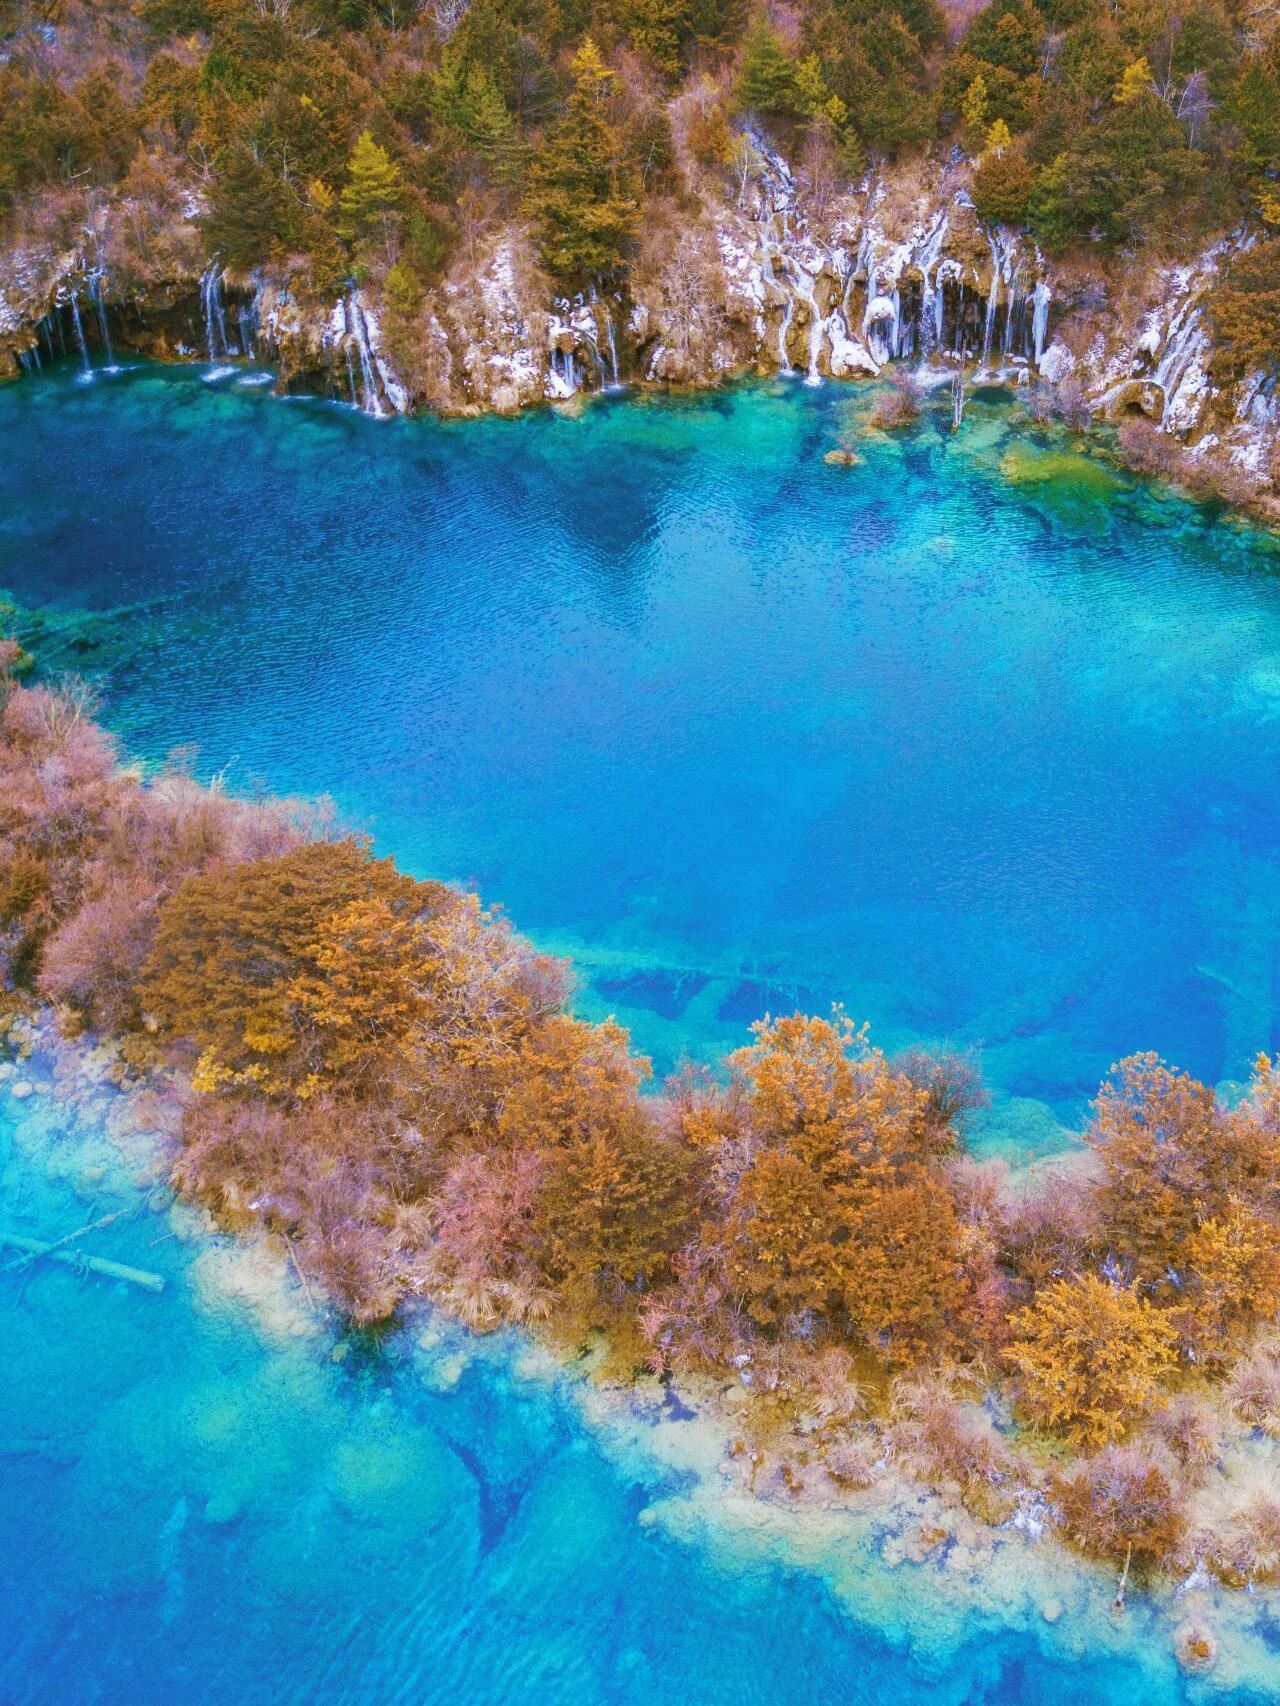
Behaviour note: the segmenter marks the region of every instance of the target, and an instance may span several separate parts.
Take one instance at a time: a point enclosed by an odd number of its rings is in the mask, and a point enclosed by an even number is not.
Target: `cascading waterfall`
[[[1020,271],[1014,267],[1009,283],[1009,293],[1007,303],[1003,347],[1003,354],[1008,358],[1015,353],[1014,346],[1020,315],[1024,301],[1024,294],[1020,287],[1021,275]]]
[[[765,258],[771,281],[784,296],[783,316],[778,335],[778,349],[781,375],[790,376],[795,372],[789,357],[788,348],[789,334],[794,317],[795,301],[789,286],[790,280],[785,284],[779,279],[776,262],[783,258],[778,250],[772,248],[766,251]]]
[[[353,408],[360,408],[355,378],[354,367],[350,343],[346,342],[344,346],[344,350],[349,386],[350,401]]]
[[[379,388],[365,317],[356,292],[352,289],[346,300],[346,321],[349,334],[355,345],[361,372],[361,407],[364,412],[376,418],[382,418],[385,412]]]
[[[921,284],[917,322],[917,346],[922,355],[932,353],[942,346],[944,332],[943,297],[941,282],[937,275],[949,222],[947,212],[943,210],[936,215],[914,258],[921,274]]]
[[[88,376],[92,371],[92,365],[85,337],[79,308],[78,291],[72,290],[70,297],[70,305],[76,341],[81,360],[83,373]]]
[[[205,326],[207,352],[211,362],[231,354],[221,290],[221,275],[216,258],[200,279],[200,290]]]
[[[260,273],[253,273],[254,293],[250,301],[239,306],[237,314],[237,329],[242,352],[247,359],[256,361],[258,341],[261,335],[261,304],[264,286]]]
[[[103,293],[104,272],[99,265],[89,275],[89,283],[90,295],[95,305],[100,333],[106,357],[108,371],[115,371],[114,354],[110,337]]]
[[[805,384],[813,388],[821,384],[821,375],[819,369],[823,332],[823,321],[816,298],[815,283],[803,269],[796,268],[798,277],[792,280],[794,291],[806,305],[809,311],[808,344]]]
[[[614,389],[620,388],[619,368],[614,329],[611,313],[606,305],[605,312],[605,321],[611,368],[611,384]]]

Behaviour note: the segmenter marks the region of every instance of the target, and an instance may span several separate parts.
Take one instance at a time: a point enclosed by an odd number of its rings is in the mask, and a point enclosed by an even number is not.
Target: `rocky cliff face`
[[[162,358],[259,359],[277,364],[281,384],[325,389],[374,415],[428,408],[450,413],[511,412],[631,383],[701,386],[741,372],[787,372],[807,382],[875,375],[909,363],[927,384],[964,372],[977,381],[1057,388],[1074,410],[1147,420],[1147,457],[1198,468],[1232,495],[1271,505],[1280,471],[1280,399],[1258,374],[1227,390],[1214,385],[1205,308],[1231,239],[1220,240],[1187,265],[1153,266],[1121,258],[1053,266],[1024,238],[980,224],[967,194],[965,163],[925,162],[883,174],[820,207],[801,192],[786,162],[757,136],[755,169],[732,200],[707,194],[649,208],[626,299],[594,296],[558,300],[538,266],[527,232],[514,227],[491,234],[462,256],[410,319],[392,323],[373,294],[353,288],[332,305],[301,302],[269,272],[234,278],[199,262],[194,224],[169,242],[157,277],[117,262],[110,210],[77,248],[58,254],[20,247],[0,258],[0,374],[16,372],[64,349],[90,368],[133,350]]]

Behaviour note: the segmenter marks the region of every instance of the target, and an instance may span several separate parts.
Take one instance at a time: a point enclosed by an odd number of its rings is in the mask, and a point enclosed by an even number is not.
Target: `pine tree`
[[[400,170],[384,148],[375,141],[370,131],[366,130],[360,134],[348,162],[348,181],[339,198],[340,216],[339,228],[343,236],[355,241],[365,240],[374,235],[387,236],[391,224],[403,204],[404,188]]]
[[[527,206],[537,222],[543,263],[555,278],[568,286],[614,276],[623,268],[634,232],[637,208],[619,137],[609,119],[608,106],[613,75],[605,66],[593,41],[587,37],[572,63],[574,86],[564,119],[547,141],[538,160]]]
[[[744,38],[742,62],[735,99],[740,108],[765,113],[790,113],[795,110],[798,97],[795,64],[787,55],[780,39],[767,18],[760,16],[753,21]]]
[[[276,173],[249,148],[238,147],[230,151],[212,186],[208,211],[200,221],[211,247],[225,265],[241,269],[256,266],[293,235],[296,222],[296,204],[292,206]]]

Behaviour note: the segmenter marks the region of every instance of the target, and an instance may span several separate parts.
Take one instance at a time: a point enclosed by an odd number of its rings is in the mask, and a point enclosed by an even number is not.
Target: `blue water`
[[[998,1101],[980,1141],[1016,1156],[1055,1147],[1111,1060],[1151,1046],[1217,1082],[1276,1042],[1276,786],[1280,773],[1280,561],[1266,537],[1122,478],[1061,442],[1017,433],[1008,402],[978,399],[954,440],[939,417],[900,439],[859,438],[860,467],[829,467],[822,455],[866,416],[869,393],[778,384],[689,401],[624,401],[513,422],[376,423],[321,402],[282,403],[229,379],[145,368],[83,386],[66,374],[0,391],[0,586],[43,615],[41,658],[100,678],[108,722],[145,758],[188,744],[235,786],[325,793],[415,871],[473,881],[542,943],[575,955],[584,1012],[617,1011],[662,1067],[737,1045],[762,1011],[841,1000],[888,1045],[941,1036],[979,1052]],[[690,1493],[685,1478],[584,1428],[571,1391],[524,1376],[519,1346],[335,1346],[314,1336],[274,1342],[200,1273],[201,1249],[146,1215],[103,1233],[100,1252],[169,1273],[162,1298],[54,1272],[0,1276],[0,1701],[705,1701],[1156,1702],[1200,1698],[1134,1616],[1124,1631],[1058,1628],[996,1610],[929,1622],[937,1583],[842,1555],[808,1570],[649,1519]],[[0,1180],[0,1210],[24,1229],[57,1236],[127,1191],[82,1158],[38,1099],[0,1118],[0,1143],[25,1120]]]
[[[877,1590],[886,1568],[835,1546],[820,1569],[792,1568],[770,1551],[650,1519],[689,1491],[688,1476],[664,1469],[640,1448],[610,1449],[582,1423],[570,1388],[523,1371],[519,1346],[448,1333],[427,1353],[402,1333],[379,1345],[291,1334],[302,1300],[264,1337],[258,1314],[239,1302],[234,1251],[173,1237],[167,1215],[143,1211],[89,1239],[98,1252],[166,1275],[161,1297],[50,1268],[0,1276],[0,1701],[15,1703],[271,1703],[464,1703],[468,1706],[647,1706],[655,1700],[707,1702],[707,1706],[806,1706],[819,1701],[927,1706],[1128,1703],[1173,1706],[1202,1696],[1185,1688],[1140,1605],[1118,1631],[1110,1626],[1105,1578],[1051,1631],[1037,1613],[977,1604],[958,1620],[930,1610],[943,1581],[932,1567],[899,1566],[890,1595]],[[50,1235],[140,1198],[106,1152],[40,1100],[18,1113],[0,1112],[0,1196],[7,1225]],[[1240,1686],[1210,1696],[1233,1706],[1267,1698]],[[201,1268],[226,1255],[231,1283]]]
[[[388,423],[183,372],[148,369],[86,386],[68,376],[0,394],[0,582],[24,603],[101,613],[57,659],[103,675],[108,719],[147,757],[189,742],[235,785],[326,793],[414,871],[473,881],[537,939],[579,960],[587,1012],[617,1011],[660,1065],[737,1046],[763,1011],[842,1003],[886,1044],[941,1037],[980,1050],[991,1083],[1070,1122],[1119,1055],[1153,1047],[1212,1082],[1237,1076],[1276,1035],[1276,785],[1280,770],[1280,564],[1274,541],[1112,476],[1094,459],[1009,435],[1010,406],[978,403],[955,440],[941,415],[903,439],[866,441],[856,470],[821,460],[871,395],[836,386],[757,388],[697,401],[608,402],[571,419],[548,412],[515,422]]]

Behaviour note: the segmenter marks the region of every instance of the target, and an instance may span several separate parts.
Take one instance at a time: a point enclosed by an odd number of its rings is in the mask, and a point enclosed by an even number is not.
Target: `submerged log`
[[[77,1249],[62,1247],[59,1241],[46,1241],[15,1233],[0,1231],[0,1246],[14,1249],[34,1257],[42,1257],[101,1277],[121,1280],[156,1293],[163,1291],[165,1284],[164,1277],[158,1274],[91,1255]]]

